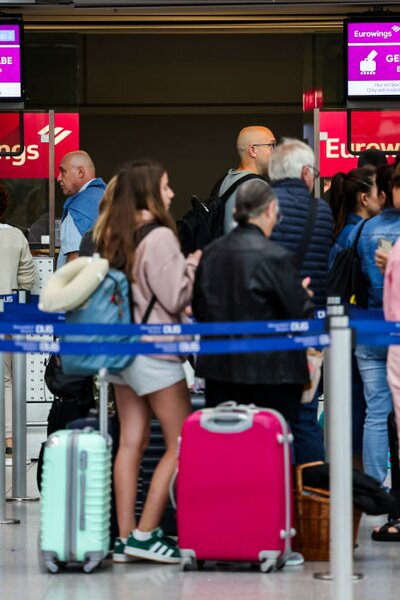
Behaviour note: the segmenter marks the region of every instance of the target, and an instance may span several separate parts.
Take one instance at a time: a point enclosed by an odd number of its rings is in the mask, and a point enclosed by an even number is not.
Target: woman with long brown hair
[[[113,558],[115,562],[125,562],[138,559],[146,559],[167,563],[179,563],[180,553],[175,541],[165,536],[159,525],[168,497],[168,486],[175,469],[177,442],[183,421],[191,410],[189,394],[180,356],[155,356],[139,355],[126,369],[117,375],[110,376],[110,381],[115,384],[115,393],[121,428],[119,448],[114,467],[114,477],[119,535],[115,542]],[[126,165],[118,173],[111,201],[103,217],[101,231],[96,230],[97,246],[102,256],[108,259],[111,266],[123,270],[132,283],[135,322],[142,322],[147,312],[149,323],[176,323],[182,321],[184,308],[191,302],[194,275],[201,253],[197,252],[185,258],[181,252],[174,222],[168,211],[174,194],[170,187],[166,170],[155,161],[138,161]],[[139,523],[135,521],[135,506],[138,475],[142,456],[147,444],[152,413],[159,420],[165,440],[166,450],[155,471]]]
[[[368,167],[363,167],[350,170],[347,174],[339,171],[332,179],[329,201],[334,219],[334,243],[329,256],[329,269],[331,269],[337,254],[346,247],[347,240],[353,229],[357,224],[363,220],[379,213],[384,203],[378,194],[375,169]]]

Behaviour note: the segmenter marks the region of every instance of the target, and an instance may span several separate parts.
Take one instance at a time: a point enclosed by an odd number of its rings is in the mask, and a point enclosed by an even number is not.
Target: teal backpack
[[[81,324],[131,324],[133,319],[133,302],[131,285],[123,271],[111,268],[97,288],[82,305],[66,313],[66,323]],[[118,373],[134,361],[135,355],[68,354],[61,353],[61,360],[64,373],[78,375],[96,375],[101,368],[106,368],[109,373]],[[102,343],[130,343],[140,341],[140,336],[124,335],[94,335],[67,335],[62,337],[61,341],[97,344]],[[140,228],[137,233],[137,244],[159,224],[149,224]],[[153,294],[141,323],[146,323],[156,302],[156,298]]]
[[[100,285],[84,304],[73,310],[66,313],[66,323],[81,324],[130,324],[132,319],[131,287],[125,273],[111,268]],[[61,360],[64,373],[78,375],[95,375],[101,368],[105,368],[111,373],[119,372],[128,366],[134,359],[133,355],[62,354]],[[137,336],[121,335],[106,336],[93,334],[93,335],[62,336],[61,341],[97,344],[99,343],[130,342],[138,340]]]

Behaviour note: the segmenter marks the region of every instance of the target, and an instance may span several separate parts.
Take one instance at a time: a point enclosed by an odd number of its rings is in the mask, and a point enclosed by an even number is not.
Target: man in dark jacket
[[[307,224],[315,179],[320,175],[315,166],[315,157],[311,148],[299,140],[286,138],[275,150],[269,161],[269,174],[272,186],[279,200],[282,221],[274,230],[271,239],[290,250],[296,255],[301,244]],[[326,302],[326,291],[329,255],[332,244],[333,221],[330,208],[324,200],[318,198],[314,227],[302,263],[299,267],[301,277],[311,277],[310,289],[314,292],[314,302],[316,306],[324,306]],[[312,402],[301,406],[298,422],[292,424],[295,441],[295,456],[297,464],[324,459],[324,450],[322,432],[317,421],[318,393]]]
[[[307,222],[312,198],[311,193],[314,186],[314,180],[319,174],[315,166],[315,158],[312,149],[300,140],[286,139],[277,146],[269,161],[269,174],[272,185],[280,204],[280,210],[283,218],[280,224],[273,231],[271,239],[296,253],[301,243]],[[314,302],[316,306],[324,306],[326,302],[326,291],[328,268],[328,260],[333,238],[333,220],[330,208],[324,200],[318,198],[316,220],[300,271],[302,277],[311,276],[310,288],[314,291]]]
[[[261,180],[251,180],[241,185],[237,195],[235,217],[239,225],[228,234],[206,247],[196,273],[193,303],[193,312],[198,321],[259,321],[279,319],[303,319],[313,315],[313,306],[292,261],[291,253],[268,239],[279,215],[277,200],[269,185]],[[301,351],[215,355],[199,355],[196,370],[197,374],[206,380],[206,406],[213,406],[227,400],[235,400],[241,403],[253,403],[278,410],[287,418],[296,419],[304,384],[309,380],[305,351]]]

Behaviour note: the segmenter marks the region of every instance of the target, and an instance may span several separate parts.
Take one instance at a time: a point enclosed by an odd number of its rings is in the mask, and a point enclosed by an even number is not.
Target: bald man
[[[61,226],[61,246],[57,264],[58,268],[78,256],[81,239],[84,233],[92,228],[98,216],[98,207],[106,186],[105,182],[100,178],[96,178],[93,161],[87,152],[80,150],[66,154],[62,158],[57,179],[62,191],[68,198],[64,205]]]
[[[236,169],[230,169],[219,189],[218,195],[221,196],[239,179],[252,173],[266,179],[268,175],[268,165],[269,159],[276,145],[276,140],[274,135],[271,130],[263,126],[249,126],[242,129],[239,133],[236,146],[240,161],[239,165]],[[236,224],[233,218],[233,210],[235,206],[237,187],[226,201],[225,205],[224,222],[224,233],[227,233],[234,228]]]

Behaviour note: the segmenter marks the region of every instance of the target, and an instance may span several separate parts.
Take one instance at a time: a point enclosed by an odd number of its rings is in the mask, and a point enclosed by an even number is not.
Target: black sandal
[[[371,538],[375,541],[385,541],[389,542],[393,541],[397,542],[400,541],[400,520],[392,519],[380,527],[378,531],[373,531],[371,534]],[[389,532],[390,527],[396,529],[396,532]]]

